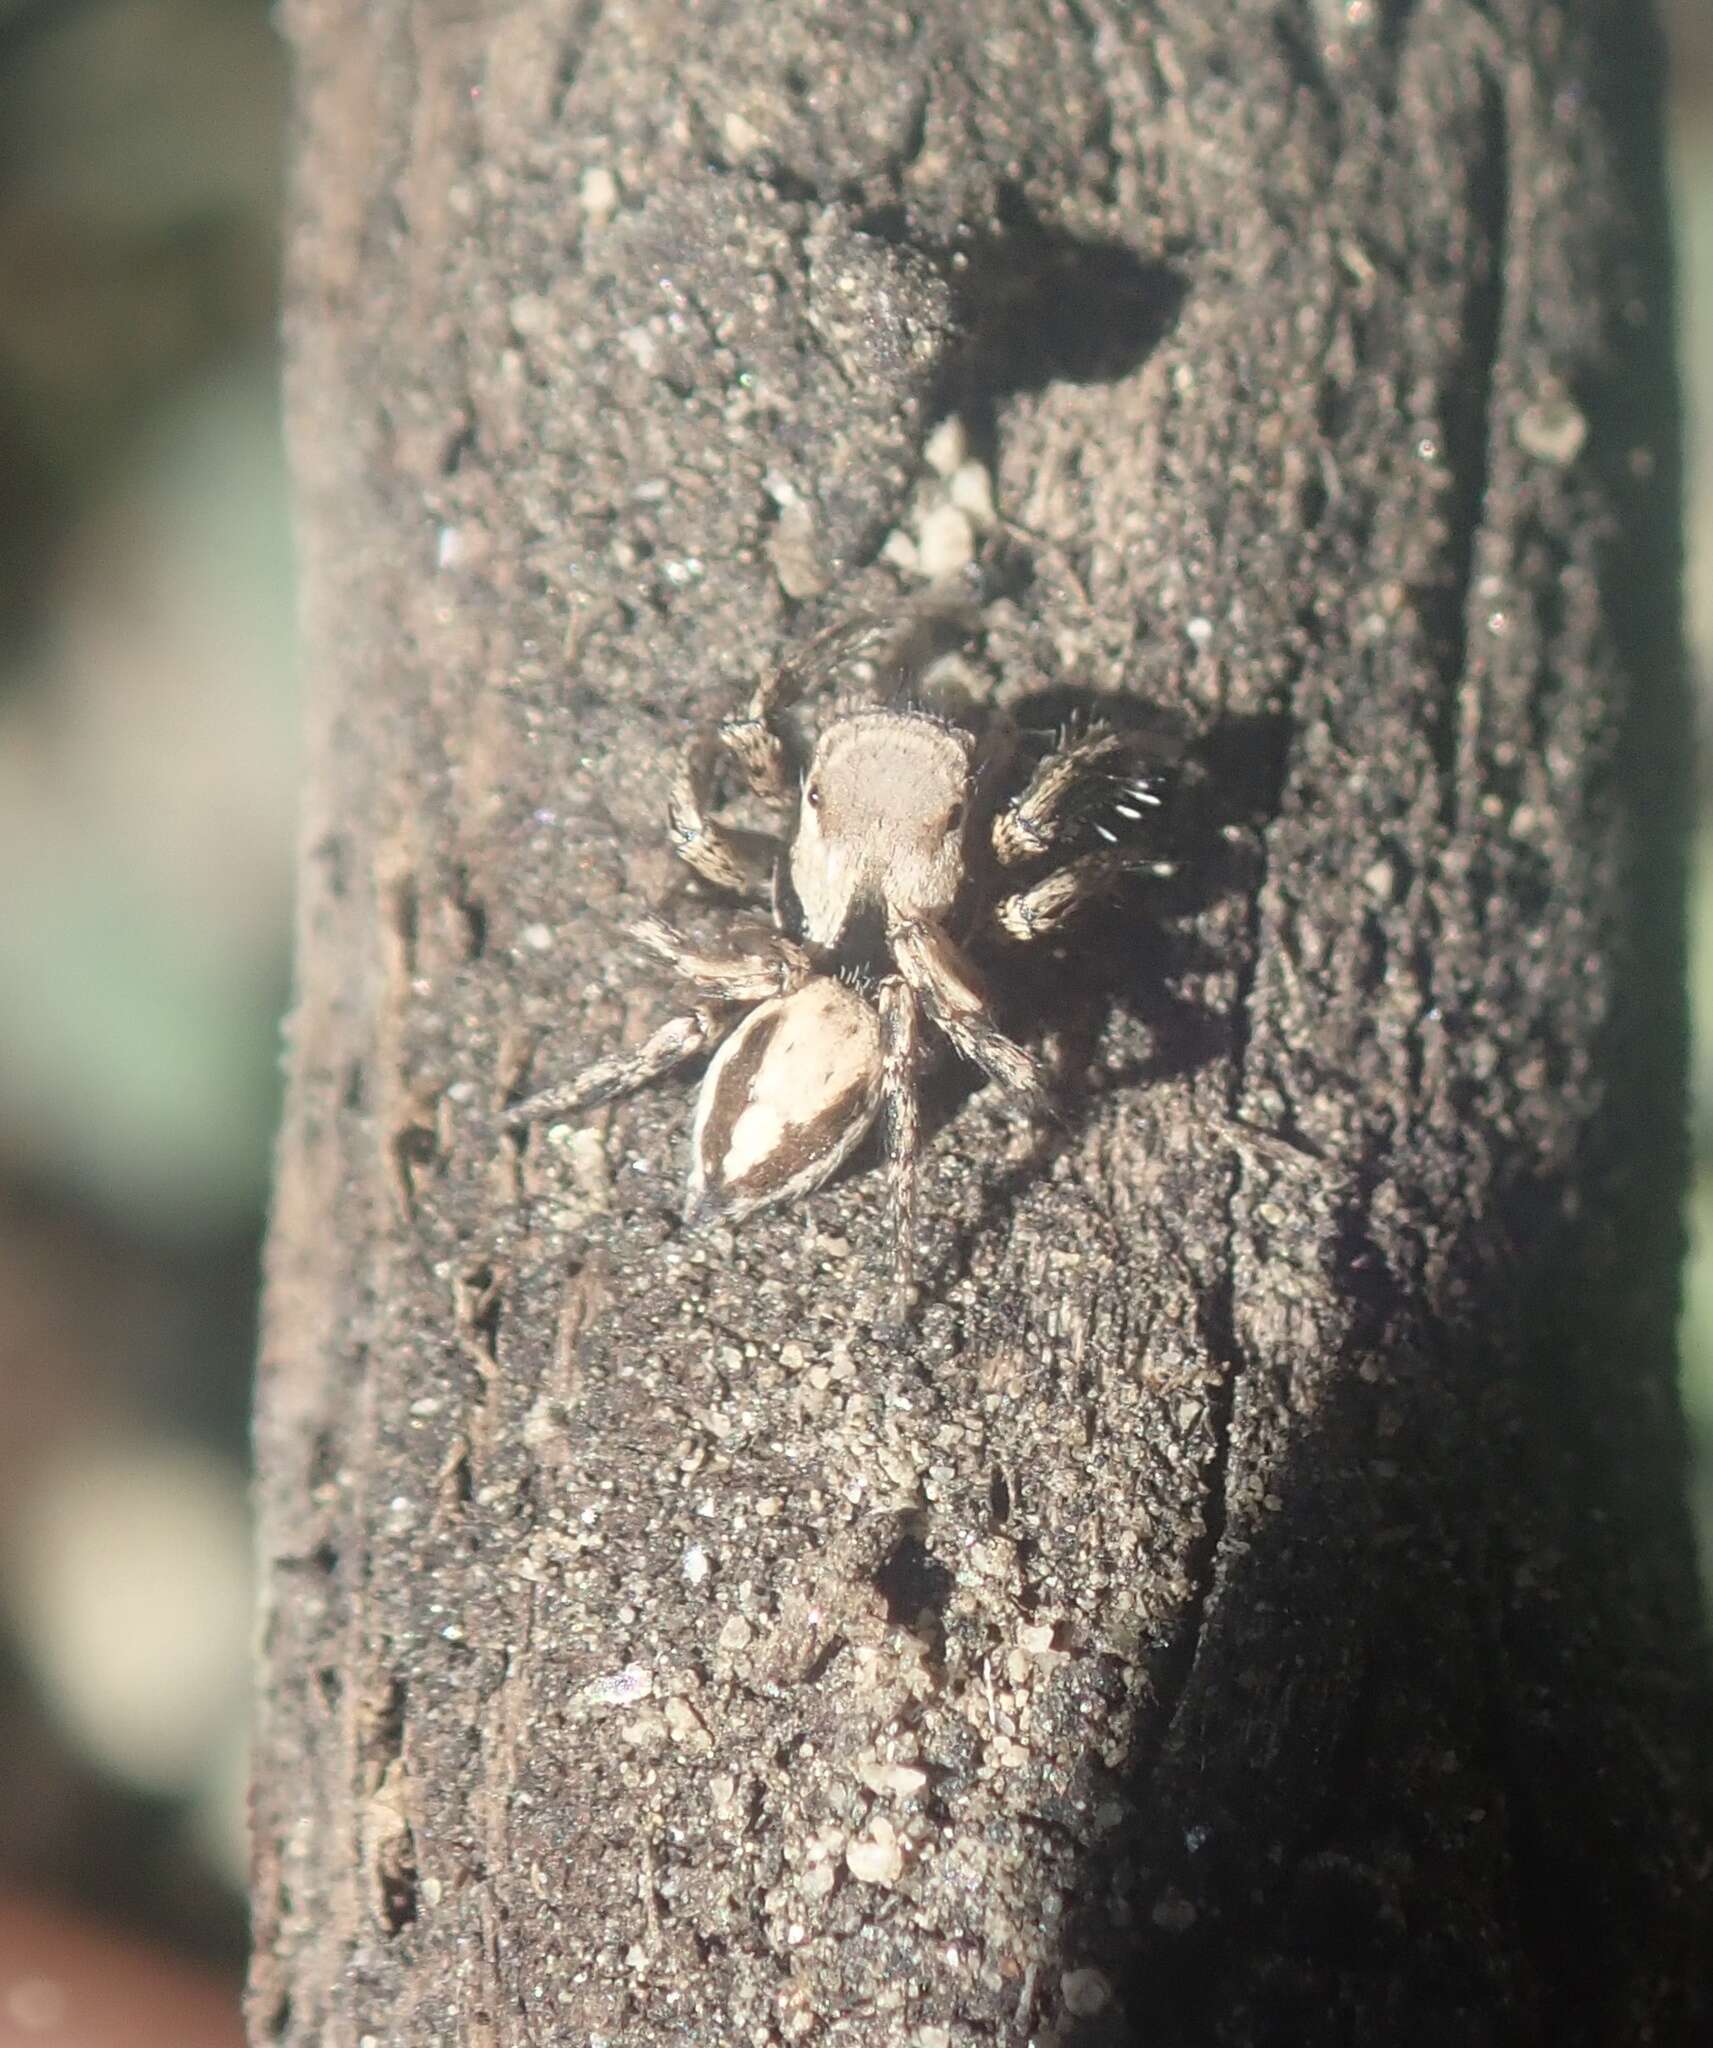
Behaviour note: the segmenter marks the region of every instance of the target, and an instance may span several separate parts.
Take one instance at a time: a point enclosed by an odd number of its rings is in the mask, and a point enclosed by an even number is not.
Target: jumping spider
[[[637,1090],[711,1049],[694,1120],[686,1220],[743,1217],[818,1189],[884,1118],[892,1253],[891,1324],[903,1326],[911,1297],[920,1120],[918,1086],[929,1026],[1032,1117],[1047,1108],[1047,1082],[1038,1057],[997,1028],[972,954],[1052,937],[1127,871],[1170,872],[1123,851],[1113,824],[1135,823],[1159,798],[1135,770],[1133,741],[1108,728],[1065,739],[1015,789],[1018,736],[1005,720],[975,731],[929,711],[888,702],[835,712],[806,759],[786,714],[811,683],[887,644],[899,680],[908,679],[894,630],[866,617],[832,629],[762,679],[745,710],[691,741],[668,795],[673,850],[708,884],[771,903],[773,928],[756,927],[745,951],[707,953],[656,916],[632,926],[632,936],[694,986],[698,999],[634,1050],[597,1061],[572,1082],[536,1094],[511,1111],[518,1124],[562,1116]],[[784,836],[745,830],[715,815],[715,780],[722,754],[736,763],[754,796],[790,815]]]

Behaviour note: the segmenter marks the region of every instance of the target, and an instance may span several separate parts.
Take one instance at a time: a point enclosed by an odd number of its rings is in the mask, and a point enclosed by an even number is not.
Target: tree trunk
[[[1619,0],[994,0],[915,10],[800,0],[350,7],[294,0],[302,127],[289,340],[314,727],[299,962],[258,1424],[265,1560],[251,2037],[259,2043],[1500,2043],[1712,2040],[1706,1678],[1673,1366],[1684,1037],[1678,933],[1687,733],[1677,618],[1676,460],[1655,38]],[[824,620],[897,604],[973,533],[983,539],[971,677],[1024,708],[1151,707],[1179,728],[1173,883],[1092,923],[1013,1003],[1066,1070],[1063,1123],[1030,1143],[983,1091],[935,1098],[916,1327],[888,1344],[870,1321],[886,1253],[876,1170],[705,1242],[676,1223],[691,1091],[680,1082],[519,1142],[501,1105],[651,1027],[672,996],[623,944],[625,919],[684,890],[663,830],[662,791],[681,742]],[[950,417],[977,463],[955,488],[923,453]]]

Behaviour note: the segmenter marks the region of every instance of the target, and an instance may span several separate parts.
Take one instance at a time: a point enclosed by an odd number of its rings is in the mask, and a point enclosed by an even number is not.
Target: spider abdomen
[[[719,1214],[732,1221],[816,1189],[849,1157],[873,1126],[879,1104],[882,1068],[879,1019],[872,1005],[846,983],[820,975],[794,991],[760,1004],[722,1047],[704,1076],[693,1127],[686,1220],[695,1223]]]

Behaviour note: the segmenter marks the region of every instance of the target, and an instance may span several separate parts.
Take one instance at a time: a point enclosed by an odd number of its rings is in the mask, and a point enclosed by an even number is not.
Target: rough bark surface
[[[501,10],[294,0],[302,105],[289,386],[307,595],[314,762],[258,1436],[265,1558],[251,2038],[269,2043],[1620,2043],[1710,2040],[1706,1661],[1684,1513],[1672,1364],[1683,1051],[1677,928],[1683,799],[1674,446],[1654,44],[1628,0],[1005,0],[919,9],[798,0],[525,0]],[[1070,1077],[1063,1126],[1029,1142],[982,1091],[941,1096],[925,1191],[924,1309],[904,1344],[870,1334],[883,1227],[873,1170],[737,1233],[687,1238],[675,1221],[691,1095],[676,1085],[518,1145],[498,1105],[650,1027],[672,996],[619,940],[625,918],[663,899],[716,930],[666,850],[661,791],[681,740],[817,623],[909,594],[897,550],[936,421],[961,419],[1011,526],[988,546],[971,674],[1003,697],[1165,711],[1180,728],[1175,884],[1114,913],[1015,997]]]

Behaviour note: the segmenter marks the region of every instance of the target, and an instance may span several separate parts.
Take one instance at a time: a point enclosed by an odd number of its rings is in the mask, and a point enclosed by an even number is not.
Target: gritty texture
[[[1672,1363],[1683,1034],[1676,930],[1683,795],[1673,418],[1653,40],[1628,0],[982,0],[960,7],[522,0],[501,10],[290,0],[301,87],[289,381],[313,685],[301,934],[257,1429],[264,1556],[251,2039],[301,2048],[635,2044],[1686,2044],[1711,2038],[1706,1663],[1684,1516]],[[902,1344],[872,1335],[885,1209],[866,1161],[802,1206],[698,1239],[677,1224],[690,1102],[671,1088],[517,1139],[502,1105],[657,1025],[672,994],[617,936],[652,904],[717,940],[723,914],[683,882],[661,827],[675,750],[812,629],[919,590],[923,567],[976,574],[972,680],[1002,701],[1168,713],[1178,730],[1177,880],[1120,907],[1015,1000],[1066,1081],[1061,1124],[1036,1136],[946,1072],[925,1133],[920,1320]]]

